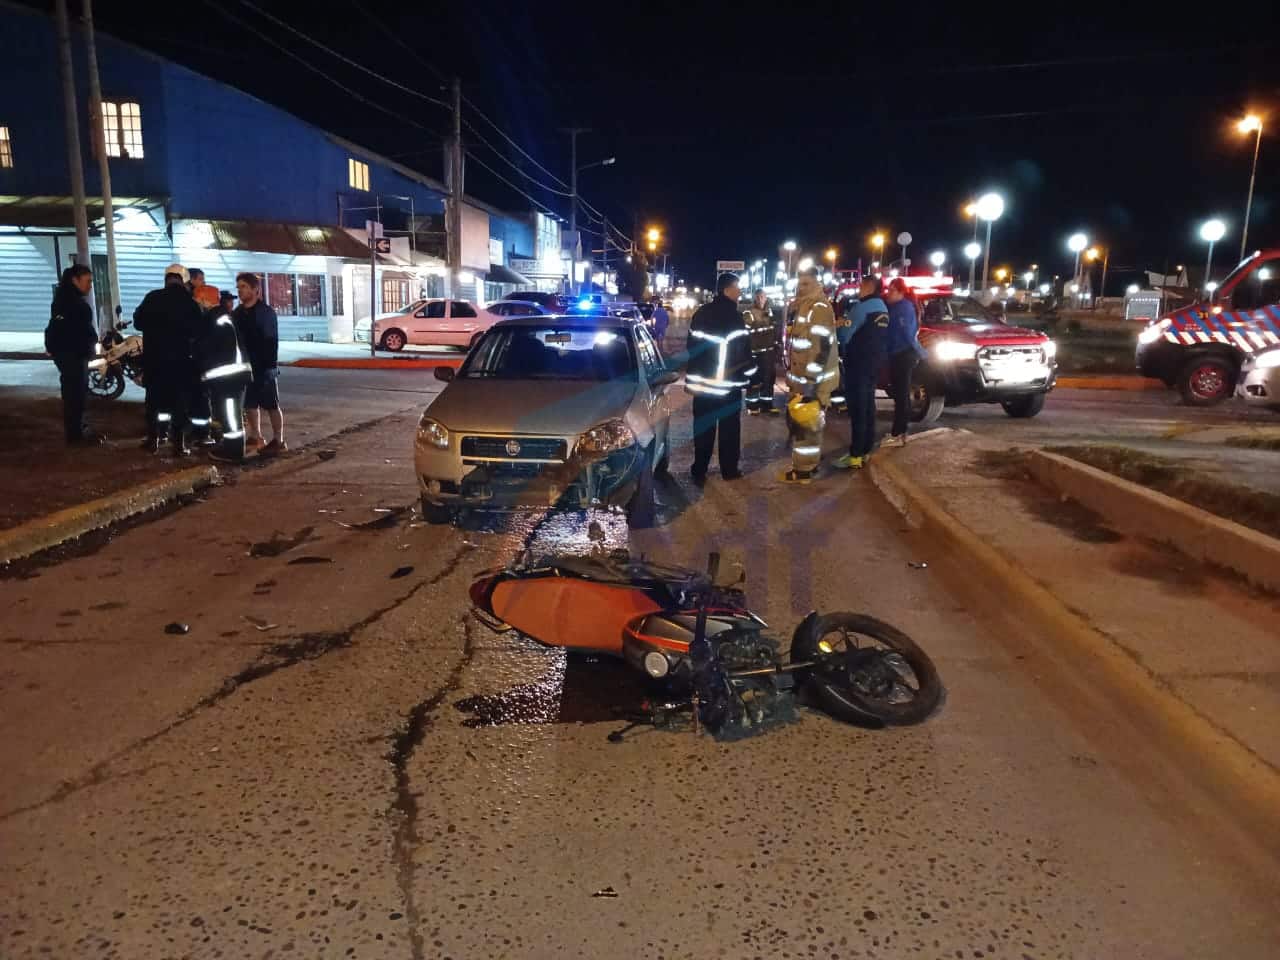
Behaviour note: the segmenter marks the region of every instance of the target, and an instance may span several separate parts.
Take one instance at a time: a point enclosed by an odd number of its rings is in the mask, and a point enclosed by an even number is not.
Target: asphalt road
[[[900,625],[934,655],[950,694],[943,711],[921,727],[879,732],[849,728],[812,713],[756,739],[724,744],[686,732],[646,732],[610,745],[611,706],[637,695],[625,671],[487,632],[469,617],[465,589],[475,573],[524,549],[587,549],[585,517],[529,514],[461,529],[422,526],[401,509],[415,501],[409,446],[414,415],[399,415],[334,440],[335,458],[293,457],[167,515],[0,581],[4,658],[0,686],[0,957],[209,957],[1198,957],[1273,958],[1280,935],[1275,868],[1130,735],[1122,718],[1079,714],[1051,671],[1028,657],[996,597],[893,516],[864,476],[832,476],[806,489],[778,486],[783,428],[776,420],[748,419],[744,481],[687,485],[689,419],[682,409],[673,481],[662,486],[663,526],[632,539],[631,549],[696,564],[714,547],[744,567],[750,597],[783,637],[809,608],[862,610]],[[603,517],[609,545],[629,544],[621,517]]]

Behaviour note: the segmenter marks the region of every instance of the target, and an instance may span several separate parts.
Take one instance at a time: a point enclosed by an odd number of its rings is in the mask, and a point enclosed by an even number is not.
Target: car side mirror
[[[444,382],[451,382],[455,379],[456,373],[455,369],[451,366],[435,366],[434,371],[435,379]]]
[[[680,379],[680,374],[678,370],[666,369],[655,375],[651,380],[652,385],[656,387],[661,386],[667,386],[675,383]]]

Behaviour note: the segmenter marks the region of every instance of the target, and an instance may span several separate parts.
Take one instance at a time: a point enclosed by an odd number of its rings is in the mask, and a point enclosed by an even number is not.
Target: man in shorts
[[[288,450],[284,435],[284,420],[279,401],[278,380],[278,322],[275,312],[262,298],[261,277],[251,273],[240,273],[236,279],[240,305],[236,308],[233,319],[252,370],[252,381],[247,387],[245,396],[246,450],[256,450],[261,457],[273,457]],[[267,412],[273,435],[269,443],[265,441],[261,429],[261,411]]]

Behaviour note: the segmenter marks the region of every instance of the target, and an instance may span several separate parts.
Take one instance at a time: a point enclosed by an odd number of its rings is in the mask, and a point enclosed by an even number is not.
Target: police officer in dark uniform
[[[700,487],[704,482],[719,432],[719,461],[722,479],[733,480],[743,476],[739,470],[742,393],[755,371],[750,349],[749,334],[739,310],[740,287],[738,276],[726,272],[717,279],[717,295],[713,301],[700,307],[691,320],[688,344],[689,357],[685,376],[686,390],[692,394],[695,458],[691,472],[694,482]]]
[[[194,374],[192,351],[194,342],[200,334],[202,323],[201,311],[186,288],[187,270],[179,264],[171,264],[165,271],[165,287],[149,292],[134,313],[134,326],[144,337],[143,360],[148,432],[144,447],[156,453],[166,436],[171,439],[175,456],[189,456],[185,432],[190,387]]]
[[[88,363],[94,355],[98,338],[92,309],[86,299],[92,284],[92,272],[89,267],[77,263],[63,271],[51,308],[50,320],[45,332],[45,348],[53,358],[59,372],[63,405],[65,440],[70,445],[97,443],[102,438],[85,427],[84,415],[88,386]]]

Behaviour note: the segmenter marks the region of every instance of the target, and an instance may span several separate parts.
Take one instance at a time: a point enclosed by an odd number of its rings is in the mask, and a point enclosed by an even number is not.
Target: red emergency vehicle
[[[1198,302],[1165,316],[1146,327],[1139,335],[1135,363],[1143,375],[1161,380],[1170,387],[1178,389],[1187,404],[1205,406],[1219,403],[1233,394],[1244,360],[1280,344],[1280,248],[1255,252],[1239,264],[1205,302]]]

